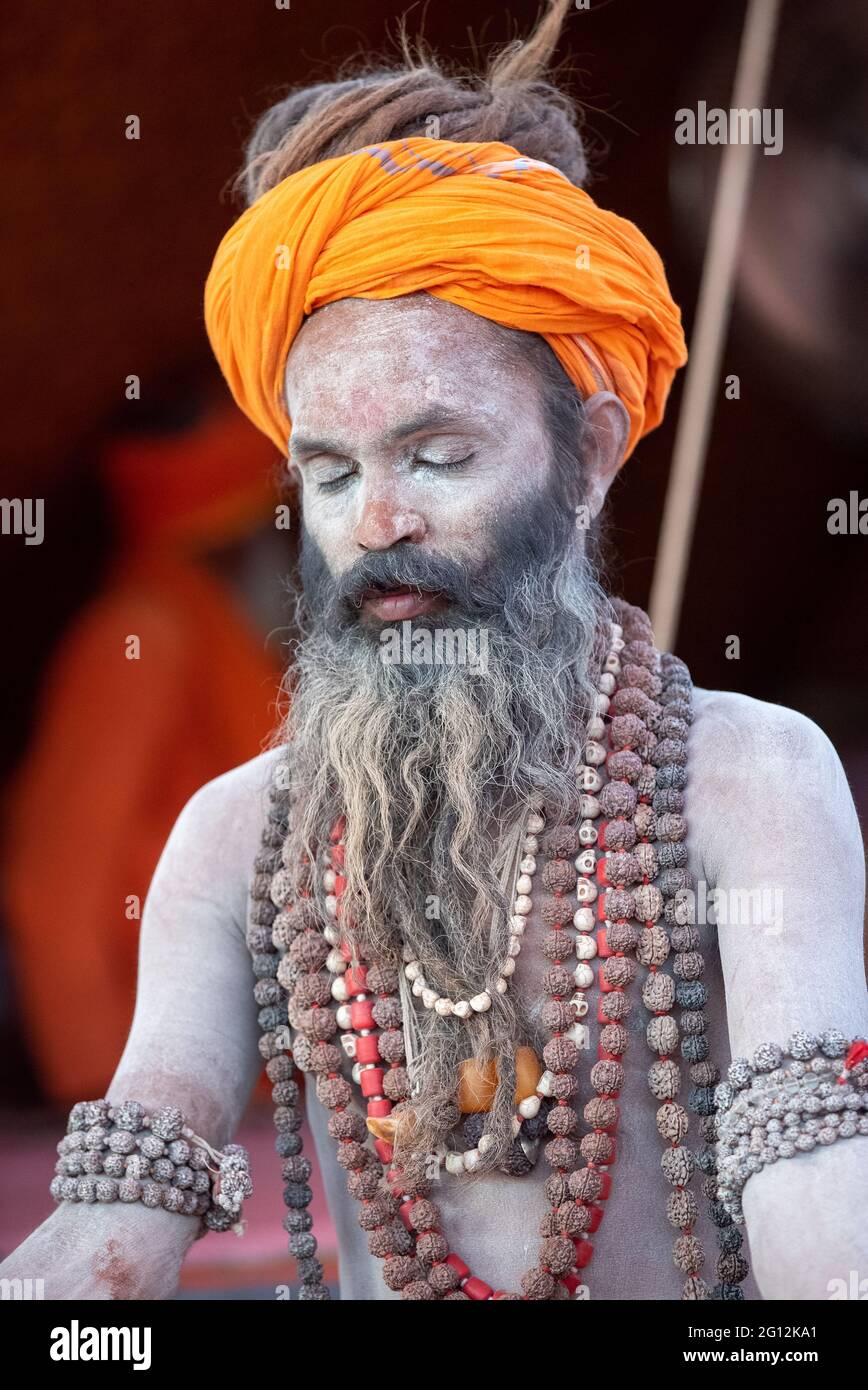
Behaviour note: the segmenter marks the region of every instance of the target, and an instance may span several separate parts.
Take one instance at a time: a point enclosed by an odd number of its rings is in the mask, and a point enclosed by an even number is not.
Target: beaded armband
[[[839,1030],[830,1029],[817,1036],[800,1031],[793,1034],[784,1048],[772,1043],[761,1044],[750,1059],[735,1059],[729,1067],[728,1080],[716,1086],[718,1199],[737,1225],[745,1222],[740,1197],[749,1178],[768,1164],[859,1134],[868,1134],[868,1043],[863,1039],[848,1040]]]
[[[244,1224],[240,1217],[242,1203],[253,1191],[249,1170],[249,1155],[243,1147],[232,1143],[219,1152],[192,1131],[180,1109],[169,1105],[147,1114],[144,1106],[134,1100],[115,1105],[104,1099],[74,1104],[69,1116],[66,1135],[57,1145],[59,1156],[49,1191],[56,1202],[141,1202],[146,1206],[201,1217],[201,1236],[210,1231],[232,1230],[237,1235],[243,1234]]]

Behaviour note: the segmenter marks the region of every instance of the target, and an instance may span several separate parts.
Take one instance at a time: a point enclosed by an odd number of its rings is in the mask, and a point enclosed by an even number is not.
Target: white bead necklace
[[[408,946],[404,948],[404,973],[411,986],[412,994],[421,1000],[424,1006],[443,1016],[453,1015],[463,1020],[491,1009],[494,994],[505,994],[520,953],[528,915],[532,912],[532,888],[537,866],[536,856],[539,846],[538,836],[545,826],[544,815],[531,809],[525,822],[525,833],[522,843],[523,856],[519,864],[514,887],[507,954],[502,964],[493,988],[484,990],[469,999],[453,1000],[431,988],[422,973],[422,967]]]
[[[582,848],[574,861],[579,877],[575,888],[577,907],[573,920],[577,932],[574,947],[578,963],[573,975],[578,990],[570,1001],[576,1012],[577,1022],[565,1035],[586,1051],[590,1046],[590,1030],[582,1021],[590,1007],[584,992],[594,983],[594,972],[589,962],[596,957],[598,948],[594,933],[596,922],[593,905],[598,894],[595,878],[597,829],[594,822],[600,813],[599,803],[594,795],[583,795],[582,821],[578,832]],[[605,763],[606,751],[602,743],[605,736],[604,716],[608,711],[615,676],[621,672],[619,653],[624,647],[622,627],[612,622],[609,649],[600,679],[594,711],[587,726],[583,761],[576,770],[584,791],[593,792],[601,790],[603,783],[597,768]],[[523,1121],[537,1116],[542,1101],[553,1094],[554,1074],[545,1069],[536,1087],[536,1091],[518,1103],[511,1126],[528,1159],[535,1161],[540,1139],[525,1139],[520,1132]],[[482,1134],[478,1146],[462,1152],[450,1150],[444,1146],[438,1156],[446,1171],[453,1174],[474,1170],[494,1140],[489,1134]],[[522,885],[520,879],[516,884],[517,893]]]

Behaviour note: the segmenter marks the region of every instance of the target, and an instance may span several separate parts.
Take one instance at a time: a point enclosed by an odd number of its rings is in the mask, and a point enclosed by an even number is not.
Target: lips
[[[365,612],[382,620],[402,620],[420,616],[430,612],[437,606],[441,599],[439,591],[428,591],[405,585],[386,589],[367,590],[362,597],[362,605]]]

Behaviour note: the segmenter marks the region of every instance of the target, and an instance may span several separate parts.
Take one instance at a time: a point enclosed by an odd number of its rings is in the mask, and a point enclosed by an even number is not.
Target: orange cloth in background
[[[117,531],[117,549],[124,554],[157,546],[190,552],[224,544],[244,535],[262,523],[276,505],[276,465],[279,461],[272,451],[227,402],[220,402],[189,428],[170,434],[120,436],[109,443],[102,460],[102,471],[111,496]]]
[[[136,498],[122,527],[124,557],[109,575],[103,592],[75,621],[48,663],[32,745],[13,780],[4,810],[4,913],[22,1018],[38,1075],[49,1098],[64,1103],[103,1095],[126,1042],[134,1006],[139,922],[124,915],[130,894],[144,902],[150,879],[175,818],[188,798],[205,782],[260,752],[273,726],[280,669],[232,590],[180,546],[167,542],[185,530],[186,544],[228,539],[233,512],[235,531],[249,532],[255,511],[261,526],[275,505],[265,460],[274,454],[230,406],[195,433],[164,440],[123,440],[108,465],[116,470],[116,500]],[[224,427],[246,461],[218,477],[208,464]],[[198,472],[199,492],[186,483],[172,502],[160,484],[160,471],[177,467]],[[141,659],[127,660],[123,644],[131,633],[141,640]]]
[[[331,302],[348,297],[385,299],[423,290],[510,328],[543,334],[583,397],[608,388],[620,396],[631,418],[627,457],[641,436],[659,424],[675,371],[687,358],[679,311],[671,297],[660,257],[634,224],[602,208],[552,166],[528,158],[502,142],[458,142],[409,137],[328,159],[291,174],[252,204],[226,233],[215,255],[205,289],[206,324],[212,347],[237,404],[285,455],[291,426],[282,396],[286,357],[306,315]]]

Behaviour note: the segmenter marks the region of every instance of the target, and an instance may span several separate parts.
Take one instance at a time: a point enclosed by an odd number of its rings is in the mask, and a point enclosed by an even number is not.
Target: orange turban
[[[687,359],[679,311],[670,295],[661,259],[635,225],[600,207],[553,166],[525,157],[503,142],[467,143],[413,137],[371,146],[300,169],[266,192],[240,216],[219,245],[205,288],[205,318],[212,347],[239,408],[286,454],[291,425],[286,411],[283,381],[287,354],[306,314],[342,298],[386,299],[423,290],[509,328],[538,332],[546,339],[583,397],[602,389],[614,390],[631,417],[627,457],[641,437],[660,422],[675,370]]]

